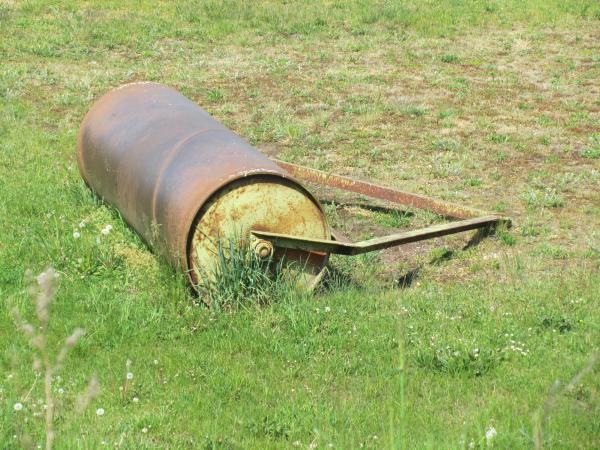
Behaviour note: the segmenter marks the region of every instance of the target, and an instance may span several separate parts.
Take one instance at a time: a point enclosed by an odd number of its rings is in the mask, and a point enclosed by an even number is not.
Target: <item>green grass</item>
[[[16,307],[28,321],[34,316],[25,273],[53,265],[61,276],[48,331],[50,347],[57,349],[76,326],[87,329],[53,382],[57,402],[56,448],[98,448],[105,444],[127,448],[470,448],[532,448],[544,405],[551,405],[540,429],[545,448],[597,448],[600,441],[600,370],[597,366],[569,386],[600,346],[600,198],[599,117],[597,89],[600,76],[600,6],[594,0],[345,2],[95,2],[3,1],[0,9],[0,449],[43,444],[43,383],[35,374],[27,340],[18,332],[12,310]],[[222,311],[205,308],[180,275],[151,253],[115,210],[92,195],[79,177],[74,152],[79,123],[95,99],[113,87],[135,80],[154,80],[174,86],[257,147],[280,158],[506,214],[514,219],[515,227],[466,250],[460,237],[352,258],[332,258],[332,276],[315,294],[274,293],[264,306]],[[433,215],[383,211],[342,197],[326,209],[332,222],[357,239],[438,221]],[[102,390],[81,415],[73,408],[94,373]],[[492,426],[498,433],[488,444],[484,435]]]
[[[202,273],[196,287],[199,291],[199,297],[215,312],[230,311],[246,308],[256,307],[260,308],[274,301],[280,301],[286,297],[304,293],[299,286],[298,274],[295,267],[286,267],[284,259],[277,261],[271,256],[263,259],[257,255],[248,239],[243,239],[238,235],[227,239],[219,240],[215,245],[216,263],[214,267],[208,268]]]

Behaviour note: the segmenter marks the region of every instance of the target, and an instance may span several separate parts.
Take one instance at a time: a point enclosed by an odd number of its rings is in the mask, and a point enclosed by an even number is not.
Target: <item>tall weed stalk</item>
[[[35,312],[38,323],[36,327],[25,320],[17,309],[13,312],[19,328],[28,339],[30,347],[35,352],[33,368],[35,372],[44,371],[44,386],[46,406],[45,413],[45,446],[46,450],[52,449],[55,438],[55,431],[54,424],[56,403],[52,388],[53,377],[61,368],[68,353],[85,333],[82,328],[77,328],[65,340],[61,348],[53,359],[48,343],[48,327],[50,320],[52,303],[55,297],[58,273],[51,267],[34,278],[30,271],[27,275],[31,282],[29,293],[35,304]],[[93,376],[85,393],[79,397],[77,407],[79,412],[86,408],[90,401],[100,391],[97,379]]]

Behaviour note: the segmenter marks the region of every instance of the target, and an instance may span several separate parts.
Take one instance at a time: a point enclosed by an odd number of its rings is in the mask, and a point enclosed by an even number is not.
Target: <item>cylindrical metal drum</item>
[[[256,230],[330,240],[330,231],[320,203],[300,184],[274,163],[191,101],[173,89],[156,83],[132,83],[111,91],[96,102],[83,121],[78,137],[77,154],[80,171],[86,183],[107,202],[117,208],[123,217],[157,253],[166,256],[171,263],[185,271],[195,286],[210,269],[216,257],[216,242],[234,235],[247,236],[250,230]],[[295,262],[305,284],[314,284],[322,273],[328,254],[287,250],[285,260]]]

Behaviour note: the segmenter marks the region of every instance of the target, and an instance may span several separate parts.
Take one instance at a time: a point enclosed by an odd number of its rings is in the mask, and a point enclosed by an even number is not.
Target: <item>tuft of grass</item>
[[[492,134],[488,137],[491,142],[498,143],[505,143],[509,141],[509,137],[506,135],[494,133],[495,134]]]
[[[417,353],[414,358],[417,365],[421,368],[435,372],[445,374],[455,375],[464,374],[477,377],[484,375],[498,366],[505,358],[501,351],[494,349],[468,349],[463,345],[459,345],[455,347],[449,345],[444,347],[431,348]]]
[[[427,112],[427,110],[425,107],[416,105],[410,105],[402,109],[403,114],[410,117],[420,117],[424,116]]]
[[[201,276],[201,280],[197,287],[206,304],[216,311],[231,311],[256,306],[265,306],[275,301],[288,297],[295,292],[298,280],[293,275],[294,271],[284,265],[285,261],[282,257],[279,261],[274,260],[272,256],[268,258],[260,258],[255,252],[249,239],[239,238],[219,239],[216,243],[216,262],[214,266],[205,269]]]
[[[517,242],[516,238],[513,234],[509,232],[506,227],[498,227],[495,231],[495,235],[506,245],[510,246],[514,246]]]
[[[588,159],[596,159],[600,158],[600,149],[584,149],[581,153],[581,157]]]
[[[385,211],[387,212],[376,213],[373,218],[375,222],[379,224],[387,227],[398,228],[404,228],[409,227],[414,217],[413,213],[406,211],[395,210]]]
[[[220,89],[216,88],[209,90],[206,96],[207,100],[211,102],[217,102],[223,99],[224,95],[223,91]]]
[[[464,184],[471,187],[478,187],[482,186],[483,182],[480,178],[469,178],[465,180]]]
[[[439,120],[443,120],[451,118],[456,115],[455,111],[451,109],[445,109],[438,112],[437,116]]]
[[[524,201],[527,206],[533,208],[559,208],[565,206],[565,199],[554,189],[547,187],[544,189],[530,189],[520,196],[523,202]]]
[[[458,140],[454,139],[441,139],[436,141],[433,145],[433,146],[436,150],[445,151],[457,151],[460,147],[460,143]]]
[[[446,54],[441,56],[441,61],[445,63],[457,63],[459,62],[459,58],[455,55],[450,54]]]

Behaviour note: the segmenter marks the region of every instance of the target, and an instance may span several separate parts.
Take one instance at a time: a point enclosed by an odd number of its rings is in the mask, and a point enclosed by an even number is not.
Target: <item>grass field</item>
[[[503,448],[600,449],[600,366],[592,364],[600,345],[600,4],[593,0],[476,0],[380,2],[290,2],[0,1],[0,448],[35,448],[44,443],[44,380],[33,368],[33,354],[11,311],[35,322],[25,270],[39,273],[51,264],[60,274],[48,332],[53,355],[76,326],[87,330],[51,383],[56,403],[56,448],[397,448],[414,449]],[[91,195],[78,174],[74,150],[79,123],[95,99],[114,86],[137,80],[152,80],[174,86],[265,153],[287,160],[506,214],[514,219],[514,228],[464,251],[465,236],[332,262],[343,282],[330,284],[312,295],[285,295],[268,305],[228,313],[208,310],[188,289],[184,278],[154,256],[114,210]],[[383,213],[363,199],[319,191],[332,222],[356,240],[434,221],[435,216]],[[74,404],[94,373],[102,389],[84,412],[77,412]],[[413,272],[412,283],[399,283]]]

